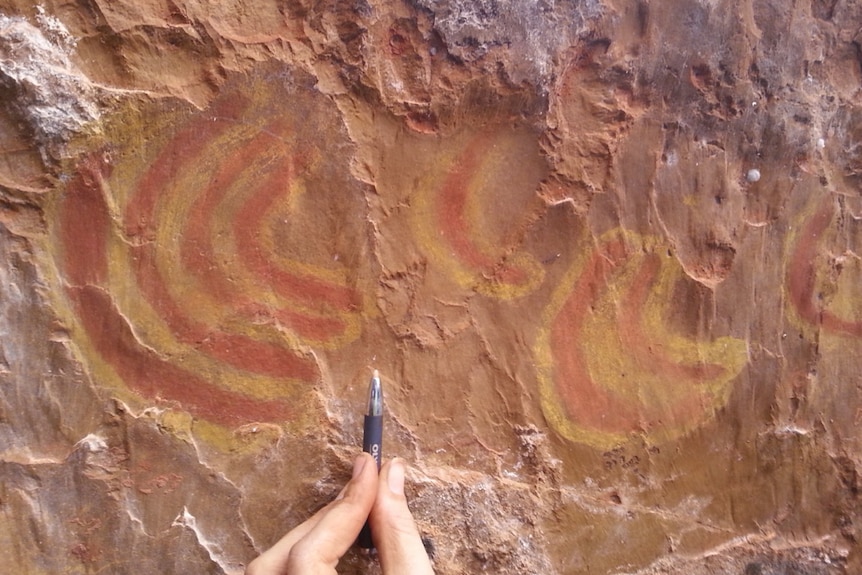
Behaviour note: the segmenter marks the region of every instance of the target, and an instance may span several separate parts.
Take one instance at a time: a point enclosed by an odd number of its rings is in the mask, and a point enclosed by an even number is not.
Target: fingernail
[[[352,473],[352,478],[356,478],[360,475],[366,464],[368,458],[361,454],[357,458],[355,461]]]
[[[402,461],[396,458],[391,462],[388,477],[388,486],[391,492],[397,495],[404,495],[405,467]]]

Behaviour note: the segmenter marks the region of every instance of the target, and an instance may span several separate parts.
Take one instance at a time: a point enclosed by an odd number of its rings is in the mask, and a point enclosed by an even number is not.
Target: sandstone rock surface
[[[408,494],[438,574],[862,574],[862,150],[862,4],[854,0],[463,0],[251,1],[151,0],[0,1],[0,552],[10,573],[233,573],[339,492],[359,447],[366,382],[375,367],[383,374],[387,410],[385,454],[409,461]],[[344,573],[379,573],[375,560],[350,551],[341,564]]]

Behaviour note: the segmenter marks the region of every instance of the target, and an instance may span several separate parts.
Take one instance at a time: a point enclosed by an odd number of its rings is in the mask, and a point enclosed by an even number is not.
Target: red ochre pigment
[[[656,280],[661,264],[658,254],[651,254],[646,257],[636,275],[620,309],[619,324],[619,332],[622,342],[622,347],[632,354],[638,364],[644,366],[646,372],[662,374],[670,381],[677,381],[681,379],[700,381],[712,379],[726,371],[723,366],[712,364],[681,364],[656,352],[651,345],[651,336],[644,332],[639,312],[645,308],[650,289]]]
[[[678,424],[698,419],[703,415],[705,404],[697,387],[680,390],[677,400],[659,409],[640,404],[636,405],[593,380],[588,372],[580,343],[583,336],[580,329],[608,281],[615,267],[619,265],[625,256],[625,245],[621,239],[606,244],[592,255],[557,316],[552,320],[550,343],[554,361],[553,380],[569,419],[583,427],[601,432],[623,434],[646,430],[656,425]],[[724,369],[716,365],[680,365],[667,358],[661,357],[649,348],[649,337],[643,332],[638,311],[642,309],[661,263],[657,256],[650,256],[635,275],[633,284],[625,298],[622,314],[618,321],[623,347],[633,353],[638,363],[651,373],[667,374],[670,382],[685,378],[687,384],[719,375]]]
[[[193,204],[181,240],[181,255],[184,266],[205,284],[210,295],[222,300],[233,302],[237,311],[251,311],[273,316],[303,339],[326,341],[341,335],[346,331],[346,323],[341,319],[307,314],[286,308],[268,311],[243,295],[247,292],[228,280],[224,269],[217,265],[211,238],[212,214],[224,198],[232,181],[260,155],[278,140],[271,134],[277,127],[271,126],[226,159],[203,192],[198,195]],[[307,303],[331,302],[330,292],[323,283],[300,286],[278,283],[279,279],[293,280],[292,274],[283,273],[279,276],[261,277],[277,283],[273,287],[281,295]],[[260,249],[254,245],[254,230],[248,232],[238,223],[235,227],[238,244],[256,255],[256,259],[246,258],[246,263],[252,262],[259,276],[271,266]],[[291,160],[287,158],[280,161],[265,185],[284,197],[290,192]],[[257,219],[241,224],[259,226],[264,213]],[[255,199],[259,192],[255,191],[248,204],[256,204]],[[300,288],[318,291],[305,292]],[[249,255],[241,251],[241,255]]]
[[[290,194],[294,165],[302,162],[277,135],[286,132],[286,121],[278,120],[262,127],[257,135],[237,143],[235,149],[222,150],[224,157],[193,201],[181,232],[179,260],[183,271],[206,288],[210,296],[252,323],[259,317],[271,317],[294,332],[300,340],[325,343],[344,336],[349,326],[345,315],[357,313],[361,301],[355,290],[304,273],[293,273],[271,260],[271,250],[262,248],[258,240],[268,212]],[[59,224],[64,258],[61,265],[73,306],[97,353],[115,369],[128,387],[146,397],[178,401],[195,414],[218,423],[285,420],[287,407],[282,402],[260,401],[218,387],[161,358],[138,343],[122,311],[116,308],[109,291],[107,244],[114,230],[105,195],[103,171],[109,168],[93,156],[82,161],[59,206]],[[190,303],[177,301],[158,264],[161,252],[156,243],[163,195],[184,171],[198,165],[216,142],[229,140],[230,132],[248,112],[250,101],[235,94],[218,99],[209,110],[192,118],[166,143],[146,170],[122,212],[122,231],[129,240],[128,255],[139,291],[178,341],[223,364],[254,374],[311,382],[319,376],[315,362],[278,342],[261,341],[244,334],[227,332],[193,318]],[[231,221],[237,252],[232,259],[247,267],[265,288],[297,306],[270,309],[251,298],[248,290],[228,280],[228,271],[219,265],[212,239],[213,216],[246,170],[275,146],[286,148],[262,173]]]
[[[61,202],[60,211],[60,234],[64,248],[63,271],[67,284],[65,291],[80,322],[97,353],[111,365],[129,388],[147,398],[178,402],[192,414],[223,425],[238,425],[259,421],[280,422],[292,417],[288,402],[259,400],[223,389],[157,357],[153,352],[139,345],[129,325],[103,286],[107,276],[106,241],[111,228],[109,215],[99,183],[101,176],[94,167],[95,160],[88,159],[81,165],[80,172],[70,184]],[[233,356],[241,358],[260,349],[233,348]],[[313,370],[304,370],[302,375],[313,376]],[[231,342],[220,341],[217,345],[230,345]],[[266,363],[266,359],[258,358],[254,360]],[[298,359],[288,355],[294,361]]]
[[[862,337],[862,322],[847,321],[828,311],[822,309],[817,305],[814,291],[818,273],[816,266],[818,242],[823,234],[828,228],[834,216],[834,204],[830,197],[823,200],[814,214],[805,222],[799,235],[792,255],[787,276],[787,283],[790,299],[802,320],[814,326],[821,326],[825,331],[845,336]]]
[[[504,264],[501,269],[495,269],[499,264],[486,254],[482,253],[471,239],[466,211],[470,184],[480,167],[480,158],[484,156],[490,146],[489,137],[478,137],[469,143],[464,152],[460,155],[447,175],[440,192],[437,204],[437,216],[439,228],[443,232],[445,240],[451,245],[455,253],[467,266],[487,275],[492,276],[504,283],[514,285],[522,285],[529,281],[529,274],[523,270]]]
[[[280,295],[313,307],[322,307],[321,302],[327,307],[340,312],[348,313],[356,310],[359,300],[358,295],[350,288],[335,285],[314,277],[293,274],[275,265],[268,259],[266,250],[262,250],[257,240],[257,234],[262,221],[275,202],[288,194],[290,181],[294,175],[287,161],[283,169],[270,175],[242,207],[236,215],[233,225],[238,251],[246,265],[262,279],[271,284]]]
[[[171,139],[142,178],[137,190],[124,211],[124,231],[129,237],[144,236],[140,239],[151,240],[157,225],[156,218],[156,206],[166,184],[189,163],[197,161],[208,145],[231,127],[235,126],[247,103],[246,99],[236,95],[215,101],[210,111],[203,114],[196,121],[190,122]]]

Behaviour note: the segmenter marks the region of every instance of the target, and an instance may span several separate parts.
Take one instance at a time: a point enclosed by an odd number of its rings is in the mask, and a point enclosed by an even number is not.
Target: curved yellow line
[[[661,412],[685,395],[700,398],[702,405],[715,409],[727,400],[731,384],[748,362],[746,342],[728,336],[709,341],[694,340],[669,330],[665,319],[672,304],[673,286],[686,276],[676,259],[662,255],[666,250],[659,240],[620,230],[615,230],[600,237],[599,246],[622,238],[633,254],[611,274],[593,313],[588,315],[581,329],[581,346],[588,374],[596,385],[650,411]],[[600,448],[610,448],[624,441],[626,435],[605,432],[587,428],[569,419],[556,388],[553,354],[550,345],[550,334],[553,323],[571,292],[571,288],[583,273],[591,250],[586,250],[575,261],[552,296],[551,302],[543,314],[543,327],[536,344],[536,353],[543,410],[555,429],[568,439]],[[657,348],[656,354],[680,365],[717,365],[723,368],[722,372],[709,378],[669,381],[666,375],[645,370],[631,355],[622,343],[617,322],[625,295],[632,287],[635,277],[650,253],[662,258],[660,267],[643,309],[637,311],[645,335],[650,335],[650,344]],[[705,422],[706,416],[693,421],[671,421],[669,416],[661,427],[645,432],[650,439],[664,441],[684,435]]]
[[[507,264],[523,271],[529,279],[524,285],[516,285],[497,281],[482,275],[485,270],[475,270],[464,264],[445,241],[441,241],[437,217],[438,194],[448,175],[448,170],[471,144],[469,139],[465,142],[456,142],[452,149],[440,157],[436,165],[440,168],[418,180],[418,188],[412,213],[416,236],[428,256],[463,288],[472,289],[485,295],[501,299],[513,299],[527,294],[536,289],[544,279],[544,267],[526,252],[516,252],[507,257]],[[483,158],[476,171],[465,185],[467,192],[465,220],[471,228],[468,232],[471,241],[478,251],[493,261],[501,261],[507,246],[492,240],[482,224],[487,207],[493,204],[493,198],[489,198],[489,174],[504,168],[510,146],[501,145]],[[457,139],[467,139],[466,134]]]
[[[818,339],[822,346],[836,348],[845,345],[848,339],[855,339],[850,336],[814,325],[801,316],[795,305],[786,280],[789,266],[793,265],[793,256],[800,238],[800,233],[825,200],[823,196],[815,193],[788,228],[788,233],[784,243],[784,253],[782,273],[782,291],[784,295],[785,309],[791,324],[798,329],[808,339]],[[862,259],[857,254],[847,259],[837,282],[830,282],[823,268],[823,263],[820,258],[810,263],[815,275],[814,293],[829,294],[824,311],[828,311],[836,317],[848,321],[862,321]],[[835,226],[829,225],[817,242],[818,248],[838,239],[838,231]]]

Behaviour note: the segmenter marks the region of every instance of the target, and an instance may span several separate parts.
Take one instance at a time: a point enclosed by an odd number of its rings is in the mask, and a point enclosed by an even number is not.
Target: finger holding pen
[[[399,458],[394,458],[383,465],[380,471],[376,498],[369,519],[382,568],[384,573],[409,573],[413,575],[433,575],[433,570],[418,529],[408,507],[404,489],[406,467],[404,461]]]
[[[376,495],[378,476],[375,462],[370,455],[363,453],[355,461],[351,480],[333,501],[284,536],[274,545],[249,564],[244,575],[305,575],[336,574],[335,567],[339,559],[354,542],[368,515]]]
[[[372,548],[376,545],[383,573],[387,575],[433,575],[432,567],[404,495],[405,467],[403,460],[396,458],[380,466],[382,450],[382,390],[376,369],[370,385],[368,407],[364,423],[363,453],[355,460],[351,479],[335,500],[288,533],[272,547],[249,564],[245,571],[246,575],[336,575],[335,566],[357,537],[361,547]]]

